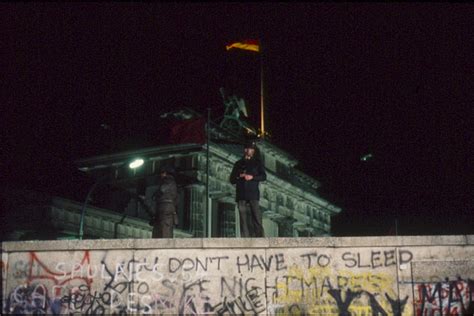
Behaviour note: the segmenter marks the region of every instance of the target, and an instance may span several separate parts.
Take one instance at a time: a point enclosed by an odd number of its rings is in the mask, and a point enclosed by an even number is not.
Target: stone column
[[[205,199],[205,186],[201,184],[193,184],[185,189],[188,190],[190,199],[189,200],[190,223],[190,227],[193,237],[204,237],[205,229],[205,218],[206,214],[205,210],[206,206]]]

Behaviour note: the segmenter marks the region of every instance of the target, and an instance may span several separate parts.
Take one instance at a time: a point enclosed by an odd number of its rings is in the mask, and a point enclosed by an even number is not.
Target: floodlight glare
[[[136,159],[129,164],[129,168],[134,169],[135,169],[143,165],[144,164],[144,160],[142,159]]]
[[[360,160],[365,162],[368,161],[373,158],[373,156],[370,152],[369,154],[367,154],[360,158]]]

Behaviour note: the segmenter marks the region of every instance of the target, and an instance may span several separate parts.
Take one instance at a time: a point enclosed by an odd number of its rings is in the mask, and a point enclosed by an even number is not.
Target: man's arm
[[[233,167],[230,177],[230,179],[229,179],[231,184],[236,184],[240,176],[239,171],[239,164],[240,163],[236,162]]]
[[[150,207],[147,203],[145,197],[145,196],[140,195],[136,195],[136,198],[137,200],[142,206],[148,215],[152,218],[154,217],[154,212],[151,211]]]
[[[265,169],[262,162],[259,161],[257,168],[257,174],[253,176],[252,180],[257,181],[265,181],[266,179],[266,174]]]

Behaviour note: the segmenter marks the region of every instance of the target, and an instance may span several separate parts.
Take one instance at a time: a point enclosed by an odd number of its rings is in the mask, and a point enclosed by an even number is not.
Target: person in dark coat
[[[257,153],[257,149],[255,142],[249,142],[245,144],[244,153],[244,157],[236,162],[233,167],[230,177],[230,182],[236,185],[236,201],[238,205],[240,220],[240,227],[241,237],[264,237],[264,230],[262,224],[262,215],[259,208],[259,202],[260,196],[259,187],[259,183],[266,180],[266,173],[263,164],[259,158]]]
[[[153,200],[155,204],[155,212],[150,224],[153,225],[152,238],[173,238],[173,228],[176,223],[177,225],[177,207],[178,195],[176,182],[173,175],[174,173],[174,168],[169,166],[165,166],[160,169],[160,178],[158,182],[158,188],[153,195]]]

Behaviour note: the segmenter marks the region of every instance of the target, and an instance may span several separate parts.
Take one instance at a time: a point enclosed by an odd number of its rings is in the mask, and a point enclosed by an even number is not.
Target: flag
[[[226,45],[226,50],[230,50],[235,48],[239,49],[248,50],[256,52],[259,52],[260,50],[260,46],[257,40],[242,40],[244,41],[236,42],[232,43],[228,45]]]
[[[196,118],[175,122],[170,128],[171,132],[170,139],[171,144],[181,144],[190,143],[203,144],[206,142],[205,125],[206,121],[204,117],[200,117]]]

